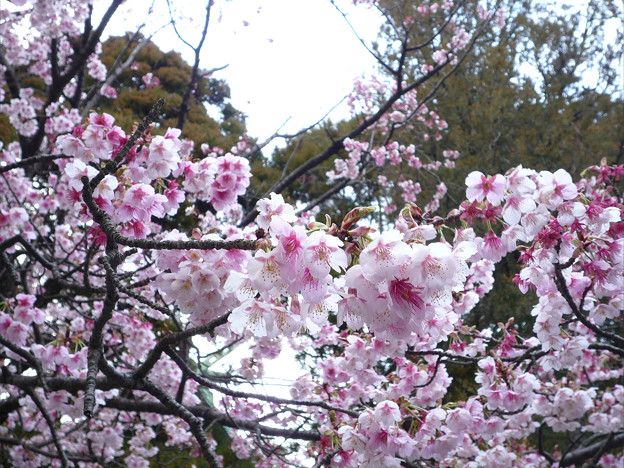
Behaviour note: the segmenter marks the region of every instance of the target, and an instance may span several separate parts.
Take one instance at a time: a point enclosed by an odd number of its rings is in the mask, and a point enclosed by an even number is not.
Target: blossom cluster
[[[22,138],[46,133],[38,150],[53,150],[41,160],[56,160],[50,171],[38,173],[17,141],[0,147],[0,355],[1,457],[16,466],[114,465],[149,467],[168,449],[194,457],[201,450],[212,465],[223,463],[210,430],[226,428],[232,453],[262,466],[320,465],[381,467],[426,464],[445,466],[549,466],[576,462],[575,457],[608,467],[623,466],[624,412],[622,313],[624,306],[624,205],[618,183],[624,176],[624,166],[594,165],[575,183],[567,171],[536,171],[520,167],[492,176],[476,171],[466,177],[466,201],[444,218],[432,216],[447,188],[440,182],[424,211],[415,204],[424,183],[407,174],[453,167],[459,153],[446,149],[437,161],[425,162],[420,142],[441,139],[448,125],[414,90],[379,78],[358,81],[348,101],[359,125],[367,121],[387,102],[387,110],[356,137],[342,140],[347,157],[335,159],[331,180],[373,176],[385,194],[398,187],[405,204],[391,226],[366,222],[375,207],[357,207],[340,219],[316,221],[310,213],[300,214],[276,192],[258,201],[255,222],[245,228],[230,225],[244,214],[237,198],[245,195],[250,181],[250,140],[242,139],[228,152],[202,143],[197,152],[176,128],[159,133],[153,126],[130,137],[110,115],[92,113],[86,121],[66,104],[83,91],[77,77],[63,86],[63,99],[47,103],[28,86],[12,92],[11,69],[27,70],[47,85],[70,68],[92,3],[87,0],[12,2],[25,11],[33,30],[23,37],[21,14],[0,8],[3,58],[0,68],[0,110]],[[468,326],[469,311],[492,289],[496,264],[513,251],[521,268],[514,281],[522,292],[536,291],[538,298],[521,328],[512,317],[504,323]],[[289,387],[290,399],[235,387],[240,382],[268,385],[267,372],[283,349],[297,354],[308,370]],[[454,61],[473,37],[453,20],[428,50],[432,63],[409,63],[425,74]],[[429,1],[417,6],[394,30],[415,31],[416,21],[447,17],[455,4]],[[97,46],[85,56],[83,74],[102,84],[108,75]],[[209,367],[237,347],[248,354],[220,373]],[[417,131],[411,145],[392,140],[395,132]],[[270,438],[305,440],[288,452]],[[545,431],[570,444],[565,448],[543,438]],[[158,87],[158,79],[148,73],[141,80],[146,87]],[[478,7],[476,20],[487,21],[493,14]],[[110,85],[99,92],[112,98],[116,92]],[[385,206],[386,220],[397,209]],[[172,220],[180,230],[166,230]]]
[[[90,16],[91,2],[82,0],[69,0],[61,3],[44,1],[24,2],[12,2],[18,6],[24,5],[25,11],[4,8],[0,9],[3,19],[0,29],[4,47],[4,57],[0,75],[0,88],[4,88],[6,84],[7,68],[26,67],[30,73],[48,85],[52,84],[53,70],[51,55],[55,57],[55,72],[62,75],[71,67],[75,41],[83,31],[80,25]],[[25,137],[32,137],[38,130],[38,115],[43,111],[46,117],[46,133],[49,145],[60,135],[64,134],[81,121],[76,109],[71,110],[55,101],[46,103],[34,87],[22,87],[18,96],[13,96],[9,103],[0,104],[0,113],[7,115],[11,124],[19,134]],[[101,84],[106,80],[108,71],[99,58],[102,51],[101,44],[97,43],[92,52],[87,58],[85,70],[89,76]],[[80,92],[77,80],[73,79],[65,85],[64,92],[65,96],[71,97]],[[0,89],[0,103],[4,101],[4,89]],[[56,49],[52,55],[52,46]]]
[[[242,265],[249,261],[249,255],[245,252],[237,250],[225,251],[214,250],[204,251],[189,250],[191,251],[164,251],[157,254],[157,267],[164,272],[157,282],[159,287],[169,299],[175,301],[181,312],[188,315],[189,322],[194,325],[199,325],[207,323],[220,315],[222,310],[230,310],[238,305],[238,301],[235,295],[227,292],[223,287],[227,279],[232,275],[241,270]],[[164,236],[164,240],[188,240],[186,235],[173,231]],[[203,236],[203,239],[209,239],[214,236]]]
[[[605,404],[595,404],[599,392],[589,383],[621,377],[622,369],[605,367],[603,359],[591,351],[597,331],[591,327],[619,318],[621,306],[622,250],[622,206],[616,194],[603,188],[621,169],[601,166],[590,169],[591,176],[577,185],[565,171],[538,172],[518,167],[505,175],[488,176],[476,172],[467,176],[467,200],[456,216],[468,224],[449,243],[413,203],[402,210],[395,228],[374,235],[372,228],[357,225],[372,209],[357,209],[346,216],[340,229],[331,223],[300,224],[294,210],[279,194],[259,201],[256,224],[267,236],[254,255],[238,250],[162,250],[155,255],[156,262],[142,272],[178,310],[190,326],[206,325],[229,309],[228,326],[218,334],[226,338],[236,335],[275,338],[305,330],[317,338],[313,348],[340,347],[343,351],[318,363],[318,375],[302,377],[293,388],[293,396],[331,401],[338,396],[345,411],[371,399],[375,404],[353,415],[316,413],[317,421],[338,448],[332,463],[343,466],[395,466],[402,460],[430,459],[443,463],[457,457],[475,465],[503,457],[510,463],[541,460],[527,447],[499,449],[507,439],[523,439],[536,430],[540,419],[554,431],[574,431],[588,421],[587,431],[617,430],[618,424],[605,420],[599,413],[621,414],[618,389],[606,392]],[[248,166],[241,156],[214,152],[196,163],[174,130],[162,136],[144,135],[125,160],[123,170],[104,176],[94,190],[94,200],[124,234],[139,223],[149,226],[152,217],[176,213],[182,200],[180,185],[195,197],[234,203],[227,193],[241,194],[248,180]],[[87,125],[58,140],[58,148],[71,158],[58,162],[63,174],[48,178],[57,198],[50,198],[24,186],[19,203],[2,200],[8,209],[2,219],[2,239],[10,239],[16,227],[36,220],[35,205],[44,213],[60,206],[88,224],[92,221],[82,201],[82,176],[93,180],[101,164],[113,160],[128,138],[109,115],[92,115]],[[78,344],[90,337],[89,320],[67,307],[37,308],[34,295],[20,294],[0,316],[0,336],[31,352],[42,364],[44,372],[83,377],[87,351]],[[521,340],[507,323],[502,341],[494,343],[491,330],[473,331],[462,325],[462,318],[492,286],[493,264],[525,242],[517,282],[521,289],[535,288],[540,298],[533,311],[535,337]],[[155,337],[153,326],[136,315],[115,312],[111,318],[107,346],[119,347],[124,366],[137,365],[149,354]],[[446,341],[450,358],[471,360],[478,366],[476,395],[454,407],[439,405],[452,380],[445,365],[435,358]],[[47,347],[33,342],[31,328],[69,319],[73,331]],[[163,357],[151,373],[168,392],[175,393],[182,372],[172,360]],[[241,361],[240,374],[253,381],[263,376],[263,359],[272,358],[274,347],[259,344],[253,358]],[[84,434],[111,460],[121,455],[119,442],[108,426],[96,436],[93,431]],[[80,258],[81,252],[72,248],[81,236],[59,224],[57,254]],[[193,441],[173,417],[159,420],[174,443],[182,446]],[[261,417],[266,407],[253,408],[235,400],[227,407],[242,418]],[[535,370],[507,365],[533,348],[544,353],[535,359]],[[58,413],[73,414],[76,398],[60,393],[53,397]],[[575,388],[551,379],[564,368],[576,375]],[[188,404],[197,403],[196,383],[186,385],[182,396]],[[170,311],[151,308],[144,313],[153,321],[163,320]],[[8,173],[7,182],[24,185],[23,169]],[[187,235],[174,231],[160,237],[165,241],[190,240]],[[13,145],[1,153],[7,164],[20,155]],[[374,369],[383,360],[391,362],[395,370],[384,375]],[[482,219],[489,229],[483,236],[476,235],[476,222]],[[580,313],[587,313],[587,323],[564,323]],[[130,457],[149,457],[138,442]],[[215,234],[194,234],[193,240],[221,239]],[[236,438],[241,455],[250,448]],[[141,265],[140,255],[132,254],[127,259]],[[90,287],[104,285],[102,275]],[[144,438],[153,437],[147,425]]]
[[[565,327],[566,316],[574,316],[572,307],[560,293],[563,286],[577,304],[586,301],[590,324],[601,324],[621,316],[622,260],[622,204],[613,193],[600,189],[600,183],[618,174],[619,168],[596,167],[591,170],[599,174],[575,185],[566,171],[538,172],[518,168],[505,175],[486,176],[477,172],[467,177],[467,200],[462,218],[469,223],[481,218],[489,225],[501,224],[504,230],[500,236],[490,229],[484,237],[476,236],[470,227],[457,233],[456,241],[471,242],[466,257],[470,266],[462,271],[462,287],[452,299],[453,311],[469,310],[491,286],[493,266],[506,252],[515,250],[518,242],[528,242],[530,246],[523,255],[524,267],[518,278],[518,286],[536,288],[540,299],[534,310],[536,337],[521,341],[514,330],[506,328],[505,339],[487,355],[483,343],[492,340],[491,334],[481,332],[480,338],[461,341],[456,336],[449,350],[468,357],[479,357],[477,378],[479,399],[467,401],[464,406],[451,411],[438,409],[419,414],[418,419],[425,422],[415,432],[405,432],[405,420],[412,420],[413,407],[400,402],[407,395],[413,395],[411,402],[419,407],[435,406],[435,400],[419,400],[413,391],[423,383],[406,380],[411,362],[395,360],[401,391],[393,393],[393,386],[385,384],[386,392],[370,393],[379,384],[368,387],[366,383],[380,381],[358,371],[355,380],[365,384],[358,397],[372,396],[385,409],[385,416],[363,413],[356,422],[347,418],[341,423],[333,422],[342,449],[333,460],[339,466],[399,466],[400,460],[431,458],[442,463],[460,458],[472,467],[495,462],[546,464],[547,460],[519,445],[514,452],[498,444],[507,438],[520,439],[537,430],[539,417],[556,432],[579,430],[603,432],[622,430],[619,416],[612,425],[602,426],[607,420],[596,406],[597,394],[595,388],[581,389],[577,386],[622,375],[621,368],[604,369],[604,363],[612,360],[589,350],[596,333],[580,323]],[[427,248],[422,242],[433,238],[435,231],[428,232],[420,225],[408,219],[398,225],[411,244],[403,245],[396,233],[387,232],[370,242],[360,254],[359,263],[346,272],[346,288],[358,298],[366,296],[375,283],[388,285],[384,291],[387,300],[393,297],[393,284],[403,286],[391,310],[399,316],[407,305],[410,318],[418,318],[427,302],[419,300],[418,290],[401,278],[407,272],[406,259]],[[356,355],[359,361],[368,356],[364,342],[348,340],[353,343],[345,347],[345,360],[335,362],[331,374],[324,373],[322,388],[334,387],[343,399],[354,386],[343,372],[347,369],[367,369],[367,364],[348,362]],[[544,355],[538,358],[537,372],[511,367],[503,362],[520,358],[528,349],[541,349]],[[358,329],[362,323],[381,338],[378,319],[361,313],[343,314],[350,328]],[[419,329],[412,329],[412,333],[400,336],[399,346],[413,346],[415,350],[427,350],[436,340],[417,339]],[[568,388],[564,380],[557,384],[547,383],[553,371],[567,369],[575,376],[577,387]],[[571,272],[562,270],[565,286],[556,283],[556,268],[571,259],[577,262]],[[373,297],[380,298],[379,289],[359,303],[383,311],[384,303],[372,305]],[[434,416],[437,422],[428,442],[419,436]],[[607,397],[609,404],[604,408],[617,414],[621,407],[615,398]],[[475,440],[489,440],[486,448],[475,446]],[[418,287],[435,277],[419,276]],[[452,273],[452,268],[433,268],[437,272]],[[585,418],[598,426],[583,427]],[[596,234],[591,241],[585,236],[588,231]],[[350,275],[357,275],[357,281],[349,282]],[[350,352],[357,342],[358,352]]]
[[[403,144],[388,138],[396,129],[403,128],[412,131],[417,131],[419,140],[426,142],[433,138],[436,142],[442,140],[444,131],[448,128],[448,124],[434,111],[429,109],[425,103],[418,100],[416,91],[412,90],[403,94],[393,103],[389,112],[381,116],[374,124],[374,135],[367,141],[346,138],[343,142],[346,157],[334,159],[334,168],[325,173],[330,182],[342,179],[355,180],[381,168],[397,166],[404,170],[394,181],[390,181],[385,173],[378,175],[380,185],[389,189],[395,186],[401,189],[403,201],[414,202],[421,191],[420,182],[414,182],[416,178],[426,180],[425,173],[437,171],[444,166],[451,169],[455,167],[454,160],[460,156],[457,151],[443,150],[441,160],[423,161],[419,155],[421,144]],[[388,93],[393,94],[397,92],[396,84],[388,84],[374,75],[367,80],[355,79],[353,92],[349,96],[349,104],[353,115],[361,120],[372,116],[379,102],[387,98]],[[432,213],[439,207],[439,200],[445,195],[444,184],[439,184],[433,199],[425,208]],[[383,209],[388,213],[394,212],[394,205],[388,205]]]
[[[140,144],[132,148],[126,158],[126,167],[123,173],[106,175],[94,190],[94,198],[99,207],[107,213],[116,224],[122,224],[122,233],[131,237],[142,238],[158,230],[158,226],[151,222],[152,217],[160,218],[175,215],[189,193],[193,198],[210,202],[216,210],[225,210],[237,204],[237,195],[243,195],[249,183],[250,172],[248,160],[230,153],[220,156],[208,156],[196,162],[191,159],[192,146],[179,138],[180,130],[170,128],[164,136],[145,134]],[[121,128],[114,125],[113,116],[91,114],[89,125],[75,127],[71,135],[63,135],[57,139],[57,149],[74,158],[58,162],[68,179],[67,191],[58,190],[66,207],[81,203],[82,177],[94,178],[97,173],[96,165],[113,160],[129,139]],[[179,189],[181,185],[187,193]]]

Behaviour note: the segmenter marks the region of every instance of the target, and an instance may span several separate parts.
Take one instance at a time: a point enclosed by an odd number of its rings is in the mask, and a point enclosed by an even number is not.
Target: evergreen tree
[[[161,112],[162,128],[175,127],[178,118],[183,97],[192,72],[192,67],[184,61],[178,52],[162,52],[153,42],[149,41],[134,58],[131,67],[124,70],[113,84],[119,96],[115,99],[103,99],[98,110],[121,116],[118,120],[122,127],[127,128],[147,114],[157,99],[165,97],[166,101]],[[184,125],[182,136],[198,143],[206,143],[213,147],[229,148],[235,145],[246,131],[244,115],[229,103],[230,89],[224,80],[212,78],[208,73],[199,79],[193,92],[189,107],[188,116]],[[129,37],[111,37],[102,44],[101,60],[108,68],[112,68],[115,61],[126,61],[132,49],[128,47]],[[211,106],[220,112],[222,118],[219,123],[208,115],[207,106]],[[150,73],[155,79],[148,85],[142,78]]]

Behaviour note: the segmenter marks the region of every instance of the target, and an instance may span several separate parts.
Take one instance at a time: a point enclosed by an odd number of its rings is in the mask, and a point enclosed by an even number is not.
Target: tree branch
[[[162,404],[174,414],[182,419],[187,423],[200,446],[205,459],[209,464],[211,468],[217,468],[221,466],[215,454],[210,447],[210,443],[203,430],[202,421],[185,407],[185,406],[178,402],[166,392],[148,380],[144,380],[143,385],[145,390],[153,396],[157,398]]]
[[[33,156],[29,158],[2,166],[0,166],[0,173],[4,173],[17,168],[25,167],[30,165],[39,163],[46,162],[54,161],[58,159],[67,159],[72,157],[61,154],[48,154],[46,155],[41,155]]]
[[[609,450],[619,448],[624,446],[624,432],[620,432],[615,435],[612,433],[603,441],[593,444],[589,446],[577,449],[566,454],[559,462],[559,466],[564,467],[572,465],[580,464],[586,460],[590,459],[600,453]]]
[[[122,64],[118,64],[118,61],[121,56],[133,41],[139,36],[140,27],[128,42],[127,46],[117,59],[105,81],[103,83],[94,85],[87,96],[87,102],[83,107],[81,114],[81,119],[85,119],[89,113],[98,103],[101,98],[101,94],[99,91],[105,86],[111,86],[118,77],[132,64],[139,53],[149,42],[150,38],[145,39],[137,44],[128,57]]]
[[[25,349],[23,349],[8,340],[1,335],[0,336],[0,344],[4,346],[11,351],[17,355],[21,357],[30,365],[34,368],[37,374],[37,377],[43,389],[47,391],[49,390],[46,385],[45,376],[41,362],[35,356]]]
[[[133,376],[138,379],[144,378],[158,361],[165,350],[171,345],[188,339],[194,336],[207,333],[214,337],[214,329],[227,323],[230,314],[229,312],[206,324],[196,327],[190,328],[181,332],[169,334],[160,339],[141,366],[136,369]]]
[[[341,412],[355,418],[359,418],[359,413],[351,410],[339,407],[333,406],[321,401],[293,400],[233,390],[213,383],[191,370],[184,360],[179,356],[170,348],[166,348],[165,351],[178,365],[184,373],[188,374],[193,380],[204,386],[220,392],[234,398],[255,399],[275,404],[283,404],[299,406],[314,406],[333,411]]]
[[[44,404],[34,390],[29,389],[25,391],[33,401],[39,410],[46,422],[50,431],[54,445],[55,445],[62,467],[67,468],[68,464],[68,460],[59,438],[55,423]]]
[[[620,347],[624,347],[624,339],[620,336],[601,329],[593,323],[589,321],[587,317],[581,312],[571,296],[564,277],[563,276],[562,271],[566,265],[556,263],[554,264],[555,276],[555,283],[559,292],[565,300],[575,316],[579,319],[580,322],[597,335],[615,342]]]
[[[49,105],[58,101],[62,95],[64,88],[72,79],[78,75],[85,65],[89,57],[94,51],[100,40],[102,34],[115,12],[124,0],[112,0],[97,29],[91,33],[89,38],[71,58],[71,64],[65,73],[59,75],[57,80],[52,82],[48,89],[48,94],[44,109],[47,109]],[[45,127],[46,115],[43,113],[37,117],[38,123],[38,127],[36,132],[32,137],[21,140],[22,152],[22,157],[26,159],[33,156],[38,151],[45,136]]]
[[[84,401],[84,413],[87,418],[91,419],[93,416],[93,409],[95,405],[95,398],[96,378],[98,370],[100,366],[100,360],[103,356],[103,331],[107,323],[112,317],[119,295],[114,283],[115,271],[120,262],[114,258],[119,255],[117,244],[107,242],[107,257],[101,257],[102,262],[106,268],[106,284],[107,292],[104,301],[101,313],[94,322],[88,346],[86,385]]]
[[[212,4],[212,0],[207,0],[205,20],[201,38],[196,48],[191,46],[192,50],[193,49],[195,57],[190,80],[187,84],[180,107],[177,124],[176,127],[182,131],[189,111],[189,105],[191,96],[197,84],[199,76],[198,77],[200,58],[200,53],[206,38],[210,17],[211,8]],[[180,39],[182,39],[178,32],[173,21],[174,28]],[[166,2],[170,8],[169,0]]]
[[[275,184],[260,198],[264,198],[273,192],[279,194],[302,175],[335,155],[344,148],[344,140],[357,138],[370,128],[383,117],[402,96],[416,89],[436,75],[450,63],[450,59],[437,65],[427,73],[406,86],[401,86],[401,78],[397,78],[397,89],[379,108],[376,112],[363,120],[357,127],[347,134],[331,143],[325,150],[301,164],[287,176],[282,178]],[[480,24],[463,53],[457,60],[453,67],[428,94],[420,104],[424,104],[432,99],[439,88],[467,57],[471,51],[477,39],[489,24],[489,20]],[[246,214],[239,226],[245,226],[252,222],[258,213],[255,208]]]
[[[227,416],[213,409],[203,406],[195,406],[189,407],[184,407],[191,413],[208,421],[216,420],[219,424],[236,429],[248,431],[254,433],[258,431],[262,434],[269,436],[280,437],[284,437],[301,440],[312,441],[317,441],[321,438],[319,433],[315,431],[299,430],[294,432],[290,429],[284,429],[265,426],[251,420],[242,420]],[[128,399],[124,398],[114,398],[105,401],[104,407],[135,412],[148,412],[165,415],[172,414],[170,409],[162,403],[150,401]]]

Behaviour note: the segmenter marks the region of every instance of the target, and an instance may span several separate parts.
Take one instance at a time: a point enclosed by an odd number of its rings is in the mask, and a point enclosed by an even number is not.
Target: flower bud
[[[376,210],[376,207],[370,206],[368,207],[357,207],[350,211],[345,217],[341,225],[341,229],[348,230],[356,223],[361,219]]]

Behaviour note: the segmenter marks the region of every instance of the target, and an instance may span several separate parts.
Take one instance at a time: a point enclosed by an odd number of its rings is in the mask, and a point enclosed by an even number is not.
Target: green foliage
[[[463,178],[474,169],[490,174],[500,173],[519,164],[538,170],[552,170],[564,168],[576,176],[586,167],[606,156],[612,163],[618,153],[624,128],[624,102],[611,94],[608,75],[605,82],[597,81],[591,86],[581,84],[581,73],[597,58],[605,55],[604,44],[593,35],[591,40],[580,35],[580,15],[568,15],[538,1],[508,2],[502,7],[508,10],[507,25],[497,39],[479,44],[472,57],[447,81],[436,99],[436,110],[449,123],[449,132],[443,141],[446,147],[460,151],[456,169],[443,176],[453,198],[460,197],[464,189]],[[591,2],[591,34],[604,27],[613,2]],[[521,74],[527,64],[532,71],[529,75]],[[615,65],[603,63],[603,69]]]
[[[157,100],[162,97],[166,97],[166,103],[162,110],[160,126],[163,129],[176,126],[183,96],[192,74],[192,67],[186,63],[177,52],[162,52],[157,46],[150,42],[138,53],[131,69],[126,69],[113,84],[118,93],[118,99],[103,99],[98,111],[111,113],[117,117],[117,124],[127,129],[146,115]],[[203,143],[228,149],[237,143],[246,131],[244,115],[238,111],[229,103],[230,91],[228,85],[222,80],[202,76],[198,82],[189,104],[189,111],[182,135],[196,143],[196,154],[199,150],[199,144]],[[109,69],[118,57],[125,61],[129,52],[125,50],[128,39],[124,37],[113,37],[103,43],[102,61]],[[216,106],[223,113],[224,121],[221,125],[208,115],[206,105]],[[141,77],[151,72],[161,83],[151,88],[146,87]]]
[[[333,140],[353,129],[355,125],[352,121],[345,121],[335,124],[327,121],[322,127],[310,130],[301,136],[290,141],[285,148],[277,148],[269,159],[258,155],[250,160],[253,176],[247,193],[250,203],[254,204],[262,196],[285,174],[314,157],[330,146]],[[282,193],[285,199],[292,203],[296,201],[305,205],[316,199],[331,188],[325,173],[333,168],[333,160],[328,160],[306,173]],[[322,206],[321,220],[325,212],[336,220],[353,208],[356,204],[352,197],[347,197],[339,193]],[[357,204],[366,204],[359,196]]]
[[[4,142],[5,147],[9,143],[18,140],[18,136],[16,131],[14,127],[9,123],[9,117],[3,114],[4,115],[0,115],[0,141]]]
[[[463,365],[447,362],[445,365],[448,373],[453,379],[444,397],[443,402],[444,404],[461,401],[466,401],[477,394],[478,385],[475,381],[475,376],[478,370],[478,366],[475,364],[469,364]]]

